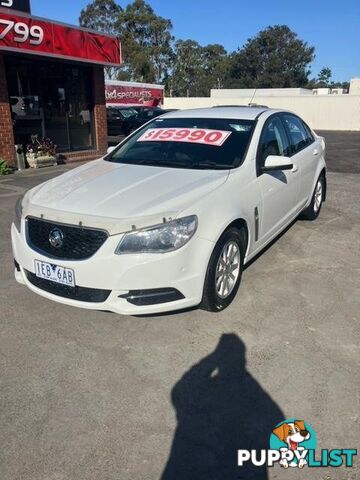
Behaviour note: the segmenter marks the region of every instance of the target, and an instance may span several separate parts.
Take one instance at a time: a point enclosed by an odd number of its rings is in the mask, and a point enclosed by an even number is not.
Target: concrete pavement
[[[318,437],[318,448],[359,448],[359,344],[360,278],[359,247],[360,221],[359,156],[357,152],[340,168],[330,157],[328,199],[316,222],[298,221],[244,272],[241,288],[233,304],[222,313],[212,314],[197,310],[178,314],[142,318],[122,316],[67,307],[37,296],[14,281],[9,231],[16,199],[21,192],[73,166],[66,166],[26,172],[0,179],[0,319],[1,323],[0,480],[139,480],[199,480],[243,478],[267,478],[265,472],[259,470],[258,476],[244,475],[231,464],[237,460],[230,451],[245,445],[267,448],[270,430],[278,421],[294,416],[313,425]],[[354,480],[360,477],[359,458],[353,469],[311,469],[311,480]],[[268,472],[269,479],[306,479],[308,471],[273,469]],[[332,155],[343,156],[335,147]]]

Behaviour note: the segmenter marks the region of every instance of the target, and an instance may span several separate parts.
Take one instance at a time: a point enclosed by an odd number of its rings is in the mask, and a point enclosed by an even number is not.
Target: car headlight
[[[194,215],[170,221],[166,223],[145,229],[132,232],[125,234],[123,238],[120,242],[115,252],[117,254],[156,253],[164,253],[176,250],[182,247],[192,238],[196,231],[198,223],[197,217]]]
[[[19,233],[21,232],[21,223],[23,207],[22,201],[23,202],[24,195],[22,195],[17,201],[15,207],[15,212],[14,223]]]

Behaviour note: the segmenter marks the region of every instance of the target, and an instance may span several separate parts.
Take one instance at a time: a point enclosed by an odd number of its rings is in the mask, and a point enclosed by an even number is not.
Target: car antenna
[[[254,92],[250,101],[248,105],[248,106],[252,106],[252,103],[257,91],[257,87],[256,89],[255,87]]]

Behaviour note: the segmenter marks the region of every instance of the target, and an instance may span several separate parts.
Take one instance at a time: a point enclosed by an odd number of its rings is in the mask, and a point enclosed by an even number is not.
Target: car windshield
[[[159,167],[166,167],[196,169],[229,169],[237,167],[243,162],[253,130],[255,122],[250,120],[230,119],[198,118],[158,118],[146,125],[106,157],[106,161],[138,165],[149,165]]]

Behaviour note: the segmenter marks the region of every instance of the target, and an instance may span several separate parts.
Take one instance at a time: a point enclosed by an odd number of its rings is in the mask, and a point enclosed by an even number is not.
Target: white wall
[[[211,89],[210,93],[210,97],[228,98],[253,96],[255,93],[255,96],[284,96],[307,95],[312,95],[312,89],[298,88],[261,88],[257,89],[251,88],[253,89]]]
[[[255,96],[253,102],[275,108],[287,109],[296,113],[300,116],[315,130],[355,130],[360,131],[360,95],[329,95],[325,96],[309,95],[298,95],[296,96],[286,96],[277,97],[269,96]],[[216,105],[247,105],[250,101],[252,97],[230,98],[190,97],[191,98],[182,97],[174,98],[165,98],[164,108],[172,108],[183,109],[209,107]]]
[[[360,95],[360,78],[352,78],[350,82],[350,86],[349,93],[352,94]]]

